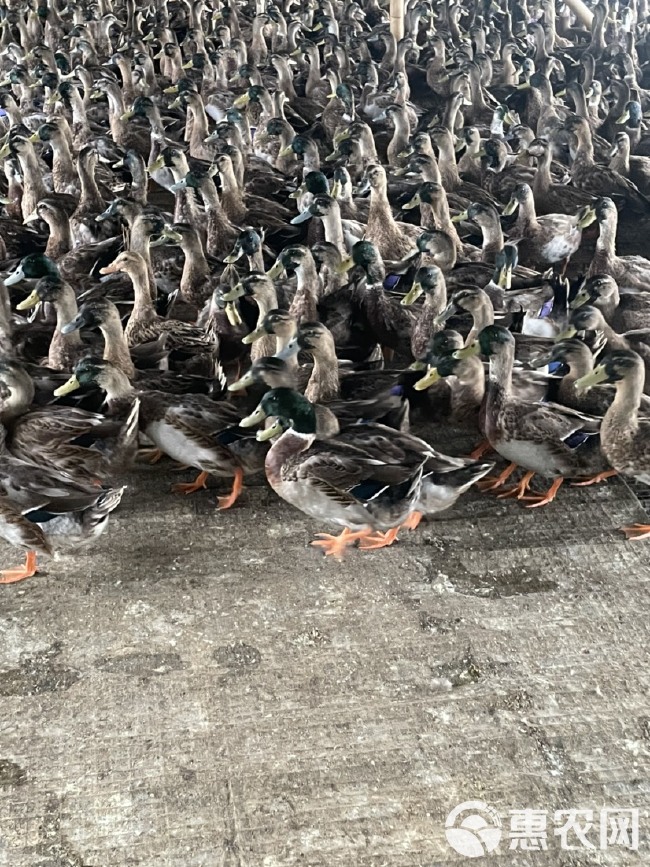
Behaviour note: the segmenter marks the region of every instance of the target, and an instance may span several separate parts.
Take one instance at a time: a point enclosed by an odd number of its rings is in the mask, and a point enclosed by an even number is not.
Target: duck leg
[[[532,471],[527,471],[518,484],[497,495],[500,498],[515,498],[519,500],[524,498],[529,489],[530,483],[535,473]]]
[[[397,540],[400,527],[396,527],[384,532],[379,532],[369,535],[363,539],[359,546],[360,550],[373,550],[390,546]]]
[[[187,495],[206,488],[206,484],[209,474],[202,470],[193,482],[189,483],[178,483],[173,485],[171,489],[173,493],[179,493]]]
[[[416,530],[423,518],[423,513],[418,511],[413,511],[400,526],[400,529]]]
[[[627,539],[631,541],[636,541],[648,538],[650,538],[650,524],[635,524],[631,526],[621,528]]]
[[[350,546],[360,539],[370,536],[370,530],[353,531],[346,527],[338,536],[324,533],[316,534],[320,537],[310,543],[313,546],[321,548],[326,556],[332,556],[340,560],[347,549]]]
[[[476,483],[477,488],[482,491],[490,491],[502,486],[517,468],[516,463],[510,463],[497,477],[487,477]]]
[[[243,479],[244,475],[242,467],[235,468],[233,482],[231,492],[226,496],[221,496],[217,498],[218,509],[222,510],[229,509],[234,505],[243,490]]]
[[[527,508],[534,508],[546,505],[554,500],[556,495],[564,480],[562,476],[553,481],[552,485],[544,495],[535,495],[528,497],[523,497],[523,499],[527,500],[536,501],[525,507]]]
[[[34,576],[37,572],[37,555],[35,551],[28,551],[26,557],[24,566],[2,571],[0,573],[0,584],[8,584],[17,582]]]
[[[598,483],[607,479],[615,476],[618,474],[616,470],[612,469],[599,473],[583,481],[579,482],[573,482],[571,486],[587,486]]]
[[[484,439],[468,456],[474,460],[478,460],[485,454],[492,450],[492,446],[487,439]]]
[[[143,448],[138,450],[137,457],[153,465],[159,462],[164,455],[163,451],[157,448]]]

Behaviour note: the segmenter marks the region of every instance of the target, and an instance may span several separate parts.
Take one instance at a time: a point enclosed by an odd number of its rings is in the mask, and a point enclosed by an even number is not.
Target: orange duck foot
[[[361,542],[359,546],[360,550],[373,550],[390,546],[396,541],[398,537],[399,527],[383,532],[379,532],[366,536]]]
[[[519,500],[524,498],[529,489],[530,483],[535,473],[529,470],[523,477],[518,484],[498,494],[498,498],[515,498]]]
[[[533,501],[525,508],[537,508],[548,504],[554,500],[556,495],[564,480],[561,476],[560,478],[555,479],[552,485],[544,495],[535,495],[528,497],[523,497],[524,500]]]
[[[611,469],[597,474],[585,480],[578,482],[573,482],[571,486],[589,486],[593,484],[596,484],[607,479],[618,475],[617,470]]]
[[[320,537],[310,543],[313,546],[321,548],[326,556],[333,556],[337,559],[341,559],[347,549],[357,541],[370,535],[370,530],[354,531],[346,528],[338,536],[325,533],[316,534]]]
[[[231,508],[235,503],[243,490],[243,470],[240,468],[236,468],[235,470],[232,488],[230,493],[226,496],[221,496],[217,498],[218,509],[223,510]]]
[[[400,529],[412,530],[416,530],[423,518],[423,513],[414,510],[400,526]]]
[[[159,462],[165,453],[160,449],[156,448],[144,448],[139,450],[138,451],[138,458],[144,460],[153,465]]]
[[[516,469],[517,465],[511,462],[497,477],[486,477],[476,483],[476,487],[483,492],[494,490],[503,485]]]
[[[471,453],[470,451],[469,457],[474,460],[477,460],[490,451],[492,451],[492,447],[487,439],[481,442]]]
[[[636,541],[648,538],[650,538],[650,524],[635,524],[631,526],[621,528],[627,539],[631,541]]]
[[[208,476],[208,472],[202,471],[192,483],[182,483],[174,484],[171,489],[173,493],[183,494],[188,495],[200,490],[205,489]]]
[[[37,554],[33,551],[27,552],[24,566],[13,569],[5,570],[0,572],[0,584],[8,584],[15,583],[33,576],[37,573]]]

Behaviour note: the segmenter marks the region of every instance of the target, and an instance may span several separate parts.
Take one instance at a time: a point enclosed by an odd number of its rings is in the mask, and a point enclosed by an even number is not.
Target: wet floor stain
[[[26,774],[23,768],[15,762],[5,759],[0,759],[0,788],[7,787],[14,787],[22,785],[26,780]]]
[[[453,592],[468,596],[484,598],[503,598],[549,592],[557,589],[558,585],[556,581],[545,576],[542,570],[537,570],[529,566],[519,569],[505,570],[501,572],[490,570],[480,574],[474,574],[458,562],[446,565],[444,579],[445,585]],[[439,570],[435,570],[429,577],[430,583],[438,583],[442,580]]]
[[[460,618],[449,620],[439,618],[425,612],[421,612],[419,619],[420,628],[423,632],[442,635],[452,633],[457,629],[459,624],[462,622]]]
[[[213,654],[213,658],[219,663],[226,666],[231,670],[242,671],[258,667],[260,665],[262,658],[260,651],[256,648],[241,642],[232,645],[222,646],[216,649]]]
[[[442,684],[448,685],[454,688],[468,685],[478,682],[481,678],[483,673],[472,652],[469,648],[460,659],[455,660],[435,666],[431,669],[434,679]]]
[[[39,657],[25,659],[19,667],[0,672],[0,696],[6,697],[15,696],[28,696],[60,691],[65,691],[78,682],[81,677],[81,673],[74,669],[53,664],[50,660]]]
[[[184,668],[183,660],[178,653],[154,652],[134,652],[112,657],[100,657],[95,660],[94,666],[102,671],[113,674],[121,674],[140,677],[159,676]]]

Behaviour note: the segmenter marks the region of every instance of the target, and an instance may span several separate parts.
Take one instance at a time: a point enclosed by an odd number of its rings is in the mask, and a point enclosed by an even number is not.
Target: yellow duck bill
[[[413,386],[415,390],[420,391],[425,390],[442,378],[438,372],[437,367],[431,367],[423,378],[417,381]]]
[[[277,419],[273,424],[266,428],[257,432],[256,439],[259,442],[264,442],[274,438],[284,432],[284,430],[280,422]]]
[[[74,374],[65,384],[57,388],[53,393],[55,397],[60,397],[66,395],[79,389],[80,387],[80,382]]]
[[[267,417],[264,409],[259,405],[252,413],[241,420],[239,426],[244,428],[253,427],[262,423]]]
[[[574,386],[577,391],[584,392],[597,385],[607,382],[609,378],[606,369],[604,365],[597,365],[591,372],[580,378],[575,382]]]
[[[40,303],[40,298],[35,288],[26,299],[16,305],[16,309],[21,311],[30,309],[36,306]]]

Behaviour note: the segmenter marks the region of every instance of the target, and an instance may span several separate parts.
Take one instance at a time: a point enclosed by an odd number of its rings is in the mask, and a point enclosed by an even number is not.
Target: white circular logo
[[[445,835],[450,846],[458,853],[470,858],[482,857],[494,851],[499,844],[502,833],[502,825],[500,817],[495,810],[482,800],[463,802],[454,808],[447,817],[445,824]]]

